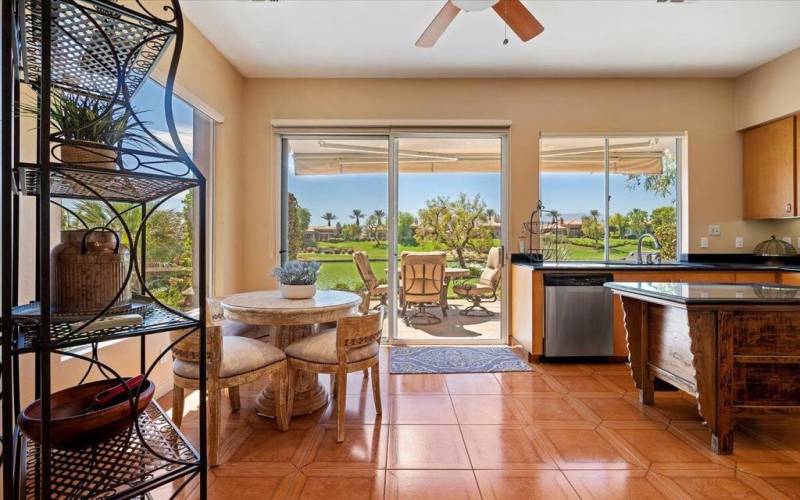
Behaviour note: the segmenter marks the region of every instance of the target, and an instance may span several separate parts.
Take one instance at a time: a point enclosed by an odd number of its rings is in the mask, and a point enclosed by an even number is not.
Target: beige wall
[[[242,215],[247,231],[241,264],[247,269],[240,287],[254,289],[269,285],[268,269],[277,262],[275,250],[278,231],[275,200],[279,195],[276,155],[270,124],[270,119],[511,119],[510,154],[510,230],[515,243],[522,223],[536,203],[538,188],[538,139],[540,132],[688,132],[688,195],[683,201],[690,214],[688,242],[691,252],[700,252],[699,237],[706,234],[708,224],[721,224],[723,236],[712,238],[707,252],[735,252],[735,236],[745,236],[745,251],[770,233],[773,223],[746,223],[741,221],[741,143],[734,125],[734,81],[727,79],[443,79],[413,80],[262,79],[246,81],[245,106],[245,161],[243,165]]]
[[[735,79],[735,110],[736,128],[740,130],[794,113],[800,112],[800,47],[759,67]]]

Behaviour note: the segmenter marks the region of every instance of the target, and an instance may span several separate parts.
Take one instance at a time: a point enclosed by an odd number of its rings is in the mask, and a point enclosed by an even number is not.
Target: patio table
[[[275,334],[270,337],[275,346],[282,350],[295,341],[316,333],[316,324],[328,322],[333,322],[344,316],[355,313],[362,300],[360,296],[350,292],[331,290],[318,290],[311,299],[292,300],[284,298],[278,290],[269,290],[236,294],[226,298],[222,301],[225,317],[248,324],[277,326]],[[318,375],[300,370],[295,380],[295,392],[293,415],[303,415],[327,405],[329,395],[318,379]],[[271,417],[275,416],[274,398],[271,380],[257,397],[255,407],[259,415]]]

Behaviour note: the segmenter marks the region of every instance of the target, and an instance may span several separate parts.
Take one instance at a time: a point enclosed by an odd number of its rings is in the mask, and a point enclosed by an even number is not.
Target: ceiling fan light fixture
[[[450,0],[455,6],[464,11],[470,12],[475,11],[485,10],[490,8],[496,4],[500,0]]]

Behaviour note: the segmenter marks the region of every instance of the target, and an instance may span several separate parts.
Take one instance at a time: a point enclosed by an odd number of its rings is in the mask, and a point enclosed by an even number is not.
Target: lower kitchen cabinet
[[[510,335],[533,356],[543,355],[544,335],[544,291],[543,274],[549,271],[534,270],[531,266],[515,264],[511,268],[510,325]],[[746,271],[707,270],[665,271],[655,270],[614,272],[614,280],[624,282],[644,282],[649,281],[706,283],[782,283],[800,286],[800,272]],[[627,357],[627,343],[621,303],[616,295],[613,301],[614,350],[612,354],[616,357]]]

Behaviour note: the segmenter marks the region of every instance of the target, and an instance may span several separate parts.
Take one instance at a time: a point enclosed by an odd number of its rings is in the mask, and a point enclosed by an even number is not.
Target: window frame
[[[614,263],[619,261],[610,260],[610,233],[608,221],[611,203],[609,161],[609,145],[612,140],[639,137],[669,137],[675,139],[676,182],[675,193],[676,227],[676,262],[681,259],[683,247],[684,216],[683,212],[684,178],[684,170],[689,161],[686,153],[687,133],[683,132],[635,132],[613,133],[580,133],[558,132],[539,132],[537,165],[538,173],[538,199],[542,200],[542,177],[541,160],[542,142],[549,139],[586,138],[602,139],[604,143],[604,202],[603,206],[604,228],[604,257],[602,261],[588,261],[574,260],[569,262],[585,262]]]

